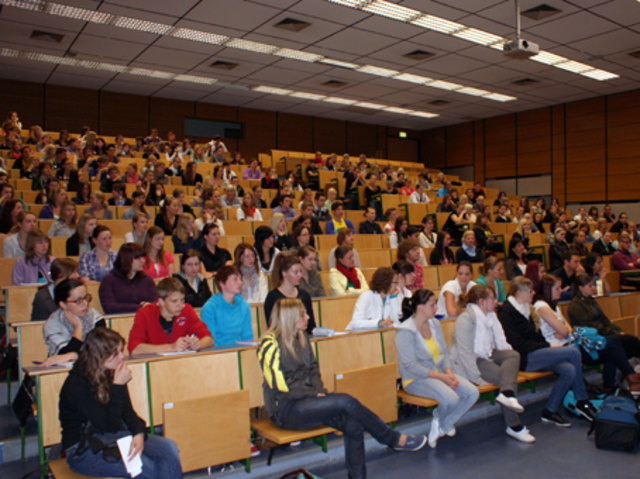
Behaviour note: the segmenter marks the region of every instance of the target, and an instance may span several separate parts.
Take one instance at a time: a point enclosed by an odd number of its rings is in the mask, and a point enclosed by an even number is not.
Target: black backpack
[[[596,416],[589,433],[595,431],[595,438],[596,448],[626,451],[630,452],[634,450],[638,444],[640,436],[640,427],[638,419],[638,409],[634,400],[627,396],[609,396],[603,401],[602,406]]]

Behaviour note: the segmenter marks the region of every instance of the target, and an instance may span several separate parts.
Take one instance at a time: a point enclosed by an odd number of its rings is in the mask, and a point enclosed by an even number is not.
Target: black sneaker
[[[575,407],[576,412],[590,422],[594,422],[595,418],[597,412],[592,404],[589,400],[585,400],[581,401],[578,401]]]
[[[571,427],[571,423],[563,417],[557,412],[552,412],[545,408],[542,412],[541,417],[542,422],[553,424],[559,427]]]

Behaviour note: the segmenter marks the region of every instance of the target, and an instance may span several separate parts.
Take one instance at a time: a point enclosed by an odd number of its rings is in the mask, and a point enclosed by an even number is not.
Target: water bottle
[[[604,294],[603,281],[602,279],[598,279],[596,282],[596,291],[597,289],[596,295],[599,296],[603,296]]]
[[[313,331],[313,336],[316,337],[330,337],[334,336],[335,332],[334,330],[330,328],[320,327],[316,327]]]

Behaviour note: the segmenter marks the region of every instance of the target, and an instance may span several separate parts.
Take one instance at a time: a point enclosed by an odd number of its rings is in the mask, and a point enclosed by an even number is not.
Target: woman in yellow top
[[[397,326],[395,339],[398,356],[398,364],[404,390],[410,394],[435,399],[440,405],[434,410],[428,439],[430,447],[436,447],[438,439],[446,435],[451,437],[456,434],[455,424],[473,405],[477,401],[479,394],[477,388],[463,377],[453,374],[442,330],[437,319],[433,318],[436,312],[436,298],[433,292],[425,289],[415,291],[411,298],[405,298],[402,303],[401,325]]]
[[[336,248],[335,253],[335,257],[336,261],[335,268],[331,268],[329,275],[329,280],[330,294],[333,296],[340,296],[350,294],[359,294],[370,289],[365,277],[361,270],[355,266],[355,256],[352,247],[344,244]]]

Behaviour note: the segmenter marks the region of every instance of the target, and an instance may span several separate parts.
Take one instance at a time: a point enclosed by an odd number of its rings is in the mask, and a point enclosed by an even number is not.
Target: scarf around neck
[[[355,267],[348,269],[341,263],[338,260],[336,263],[336,269],[339,271],[347,278],[348,282],[352,283],[355,289],[360,289],[360,282],[358,276],[357,271]]]

